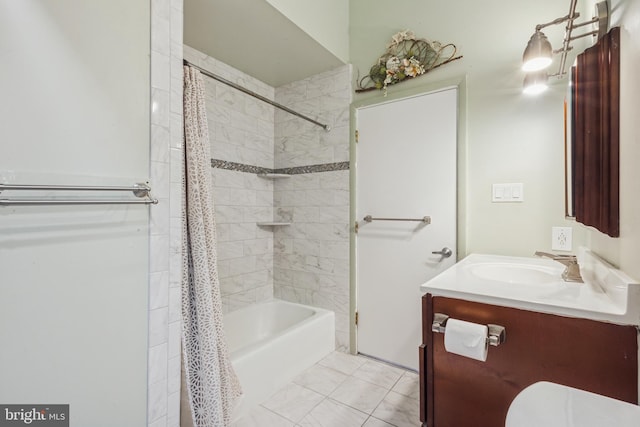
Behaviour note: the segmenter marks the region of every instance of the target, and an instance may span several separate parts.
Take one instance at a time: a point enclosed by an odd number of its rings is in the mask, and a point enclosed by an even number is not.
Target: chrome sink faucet
[[[558,262],[562,263],[566,267],[561,276],[564,281],[570,282],[583,283],[583,280],[580,273],[580,269],[575,255],[559,255],[538,251],[533,255],[541,257],[546,257]]]

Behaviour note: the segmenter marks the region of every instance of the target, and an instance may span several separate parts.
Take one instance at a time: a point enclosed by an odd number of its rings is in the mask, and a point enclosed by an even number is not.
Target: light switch
[[[511,193],[512,201],[523,201],[523,184],[521,183],[513,183],[515,184],[510,184],[511,186]]]
[[[492,202],[521,202],[524,200],[523,183],[500,183],[498,184],[493,184],[492,189]]]

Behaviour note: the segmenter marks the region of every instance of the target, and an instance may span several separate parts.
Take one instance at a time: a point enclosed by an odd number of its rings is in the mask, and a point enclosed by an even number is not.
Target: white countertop
[[[634,283],[628,276],[614,268],[585,248],[581,248],[578,257],[581,273],[585,283],[564,282],[560,277],[565,268],[561,263],[552,260],[534,257],[515,257],[480,254],[471,254],[453,266],[422,285],[420,289],[423,293],[528,310],[574,317],[606,321],[615,323],[636,325],[640,324],[640,285]],[[504,277],[493,277],[492,273],[496,268],[501,271],[524,269],[532,280],[508,280]]]

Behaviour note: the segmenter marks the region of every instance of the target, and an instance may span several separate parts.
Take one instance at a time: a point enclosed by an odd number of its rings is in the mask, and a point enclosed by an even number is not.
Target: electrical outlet
[[[572,251],[572,227],[552,227],[552,250],[565,251]]]

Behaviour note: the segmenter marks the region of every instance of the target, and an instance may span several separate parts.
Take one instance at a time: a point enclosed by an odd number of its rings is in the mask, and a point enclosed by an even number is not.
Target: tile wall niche
[[[337,347],[344,351],[348,350],[349,270],[349,107],[351,100],[351,67],[345,66],[276,89],[192,48],[184,46],[184,58],[207,70],[331,126],[330,132],[217,82],[205,77],[208,120],[211,149],[215,207],[218,237],[218,263],[224,311],[230,311],[275,297],[295,302],[327,308],[336,311]],[[272,180],[257,176],[261,172],[291,173],[291,178]],[[284,227],[258,226],[258,222],[274,221],[293,222]]]

